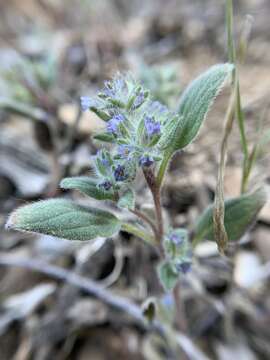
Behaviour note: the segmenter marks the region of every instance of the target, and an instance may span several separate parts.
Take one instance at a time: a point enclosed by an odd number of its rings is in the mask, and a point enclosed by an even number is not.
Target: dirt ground
[[[165,96],[170,107],[174,108],[183,88],[196,76],[213,64],[227,61],[225,27],[225,1],[205,0],[136,0],[132,1],[116,0],[56,0],[0,0],[0,265],[9,260],[39,260],[92,280],[114,294],[124,296],[140,306],[148,297],[157,296],[168,303],[168,314],[163,314],[164,319],[174,316],[168,298],[163,293],[155,273],[156,255],[152,249],[125,233],[111,239],[99,239],[84,244],[3,230],[9,213],[18,206],[31,201],[55,196],[72,197],[88,204],[89,200],[76,192],[62,192],[57,185],[62,177],[90,173],[90,156],[96,153],[98,146],[90,137],[102,124],[100,120],[90,112],[81,114],[79,108],[79,96],[94,94],[104,81],[119,71],[131,70],[137,78],[150,80],[157,97]],[[188,324],[188,335],[179,334],[179,349],[176,353],[155,333],[145,330],[131,317],[83,290],[49,274],[30,270],[25,266],[0,266],[0,360],[40,360],[187,359],[248,360],[270,358],[270,205],[269,201],[259,215],[257,224],[246,234],[240,243],[233,246],[227,258],[220,256],[215,243],[206,241],[197,246],[192,271],[181,281],[183,298]],[[176,155],[172,162],[163,190],[163,205],[166,216],[170,216],[173,225],[191,227],[203,209],[213,200],[216,183],[221,139],[230,90],[226,89],[218,98],[197,140],[183,152]],[[247,14],[254,17],[246,62],[240,68],[240,85],[250,147],[256,140],[258,135],[270,129],[269,97],[270,93],[270,2],[266,0],[237,0],[235,4],[235,34],[241,34]],[[238,126],[235,122],[229,144],[225,184],[225,196],[232,197],[240,194],[242,156]],[[256,185],[270,182],[269,144],[261,154],[252,174],[250,190]],[[148,206],[151,197],[143,182],[137,179],[138,204]],[[173,73],[167,89],[161,79],[156,80],[152,69]],[[47,121],[55,132],[57,140],[50,138]],[[27,103],[31,111],[27,114],[18,105]],[[6,99],[14,98],[18,99],[9,106],[4,106]]]

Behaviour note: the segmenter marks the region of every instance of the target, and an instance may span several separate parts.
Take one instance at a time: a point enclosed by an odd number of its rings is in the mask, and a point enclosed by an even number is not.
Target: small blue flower
[[[113,91],[112,85],[110,81],[105,81],[103,90],[102,91],[105,96],[109,97],[113,97],[115,94],[114,89]]]
[[[126,173],[125,168],[123,165],[118,164],[115,170],[114,171],[114,177],[116,181],[125,181],[127,178],[128,177]]]
[[[106,180],[102,183],[98,185],[100,186],[99,187],[104,189],[106,191],[110,190],[112,186],[112,183],[110,181]]]
[[[120,146],[119,144],[117,151],[118,151],[118,155],[122,158],[128,158],[128,157],[130,154],[133,148],[131,145],[129,145],[121,144]]]
[[[154,159],[150,156],[148,155],[144,155],[140,157],[139,160],[139,165],[145,167],[149,167],[154,163]]]
[[[81,107],[83,111],[85,111],[89,109],[92,104],[92,102],[91,98],[86,96],[82,96],[81,98],[80,96]]]
[[[119,124],[125,120],[124,116],[120,114],[116,115],[115,115],[108,121],[107,126],[107,130],[109,133],[116,134],[118,129]]]
[[[113,79],[113,81],[105,81],[103,90],[102,91],[102,92],[105,96],[111,98],[115,98],[119,96],[125,89],[126,83],[125,85],[125,80],[121,77]]]
[[[148,136],[150,136],[150,137],[157,134],[157,135],[160,134],[160,123],[155,121],[153,117],[146,116],[144,120],[145,128]]]
[[[99,159],[99,160],[104,167],[109,168],[110,166],[110,162],[107,154],[102,151],[104,150],[98,150],[98,151],[95,157],[97,158],[95,159]]]
[[[132,108],[134,110],[138,108],[143,104],[145,100],[145,96],[144,92],[141,91],[136,97],[133,103]]]
[[[119,91],[120,92],[126,89],[126,83],[123,77],[121,76],[116,78],[115,78],[113,82],[114,87],[115,91]]]

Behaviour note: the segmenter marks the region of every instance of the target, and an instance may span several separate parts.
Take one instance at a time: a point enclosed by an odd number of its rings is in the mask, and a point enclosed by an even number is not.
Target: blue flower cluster
[[[118,146],[117,151],[120,158],[124,159],[128,159],[134,148],[133,146],[129,145],[122,144]]]
[[[99,92],[95,98],[83,97],[81,99],[82,111],[89,109],[97,114],[100,118],[106,122],[105,132],[103,138],[116,145],[111,153],[111,163],[108,168],[113,169],[109,176],[104,176],[101,185],[105,190],[110,189],[115,183],[132,181],[135,177],[136,173],[138,167],[154,167],[156,163],[162,159],[162,153],[159,147],[159,142],[162,136],[162,131],[166,122],[172,115],[167,107],[149,97],[149,93],[128,74],[124,75],[119,75],[111,81],[106,81],[103,89]]]
[[[125,120],[124,116],[120,114],[116,114],[118,115],[115,115],[108,121],[107,126],[107,131],[115,135],[117,134],[118,128],[120,124],[121,123]]]
[[[132,177],[132,171],[130,168],[130,164],[125,163],[125,158],[123,162],[121,157],[114,156],[113,157],[111,153],[104,149],[101,149],[96,155],[93,160],[96,175],[99,180],[98,187],[104,190],[104,191],[108,191],[112,190],[116,191],[120,190],[122,186],[134,179],[134,173]]]

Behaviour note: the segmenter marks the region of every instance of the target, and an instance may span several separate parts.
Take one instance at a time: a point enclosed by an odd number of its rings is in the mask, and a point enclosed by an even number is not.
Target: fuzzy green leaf
[[[207,71],[201,75],[190,84],[183,93],[181,97],[178,112],[181,117],[177,129],[176,135],[171,147],[174,152],[185,147],[192,142],[198,133],[201,126],[214,100],[223,87],[227,79],[232,72],[234,66],[228,63],[226,64],[219,64],[212,67]]]
[[[189,144],[194,139],[198,132],[214,100],[222,88],[228,77],[234,68],[232,64],[219,64],[212,67],[207,71],[201,75],[190,84],[184,92],[180,99],[179,109],[179,113],[183,116],[182,133],[178,143],[178,148],[182,148]]]
[[[112,200],[112,202],[115,198],[115,194],[112,190],[106,191],[105,192],[102,188],[98,187],[98,184],[97,180],[90,177],[84,176],[80,177],[75,177],[65,178],[61,181],[60,186],[63,189],[73,189],[78,190],[88,196],[98,200]]]
[[[162,133],[162,135],[159,140],[158,145],[159,148],[164,151],[167,151],[172,154],[173,153],[177,150],[178,150],[178,146],[177,144],[179,140],[181,137],[183,126],[183,117],[179,115],[176,115],[169,121],[165,123]]]
[[[192,82],[184,92],[180,100],[178,114],[165,123],[159,143],[159,148],[167,153],[169,157],[176,151],[185,147],[194,140],[215,98],[222,88],[226,80],[233,68],[233,64],[220,64],[212,67]]]
[[[71,201],[63,199],[50,199],[23,206],[12,213],[6,225],[6,228],[24,231],[50,235],[70,240],[90,240],[100,236],[105,237],[112,236],[120,230],[121,224],[119,220],[114,215],[109,212],[79,205]]]
[[[158,267],[158,273],[160,281],[166,291],[172,290],[175,286],[176,285],[178,280],[179,280],[179,274],[176,272],[175,272],[170,263],[171,262],[162,262]]]
[[[235,198],[229,199],[225,201],[225,215],[224,222],[229,241],[234,241],[239,240],[248,229],[254,222],[258,213],[265,204],[267,200],[267,196],[264,188],[261,188],[252,193],[243,195]],[[195,225],[193,232],[193,242],[196,243],[203,239],[214,240],[213,219],[213,205],[210,205],[200,217]]]
[[[133,190],[129,188],[121,195],[120,194],[120,198],[117,204],[120,208],[134,209],[135,203],[135,195]]]

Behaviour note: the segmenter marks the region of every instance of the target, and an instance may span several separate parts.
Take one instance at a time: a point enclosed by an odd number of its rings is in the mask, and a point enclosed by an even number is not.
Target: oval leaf
[[[232,64],[226,63],[228,64],[220,64],[213,66],[207,71],[201,75],[190,84],[181,96],[178,111],[181,117],[182,117],[179,126],[181,129],[181,136],[175,139],[174,144],[174,151],[178,150],[183,148],[193,141],[197,134],[214,100],[224,85],[229,75],[231,74],[234,67]]]
[[[252,225],[256,218],[256,216],[265,204],[267,200],[267,196],[264,188],[261,188],[250,194],[246,194],[235,198],[229,199],[225,201],[225,216],[224,221],[226,230],[229,240],[235,241],[240,239],[246,231]],[[214,240],[213,219],[213,205],[210,205],[200,217],[193,231],[193,242],[196,243],[203,239]]]
[[[112,236],[120,230],[121,223],[114,215],[106,211],[83,206],[76,204],[71,201],[63,199],[50,199],[23,206],[12,213],[6,225],[6,228],[50,235],[70,240],[90,240],[100,236],[105,237]]]
[[[159,279],[162,285],[166,291],[169,291],[173,289],[177,283],[179,279],[179,274],[175,272],[170,263],[168,262],[164,262],[160,264],[157,269],[158,273]]]
[[[98,184],[97,180],[89,177],[83,176],[81,177],[74,177],[66,178],[61,181],[60,186],[63,189],[73,189],[78,190],[88,196],[98,200],[115,200],[115,195],[113,191],[105,191],[97,186]]]

